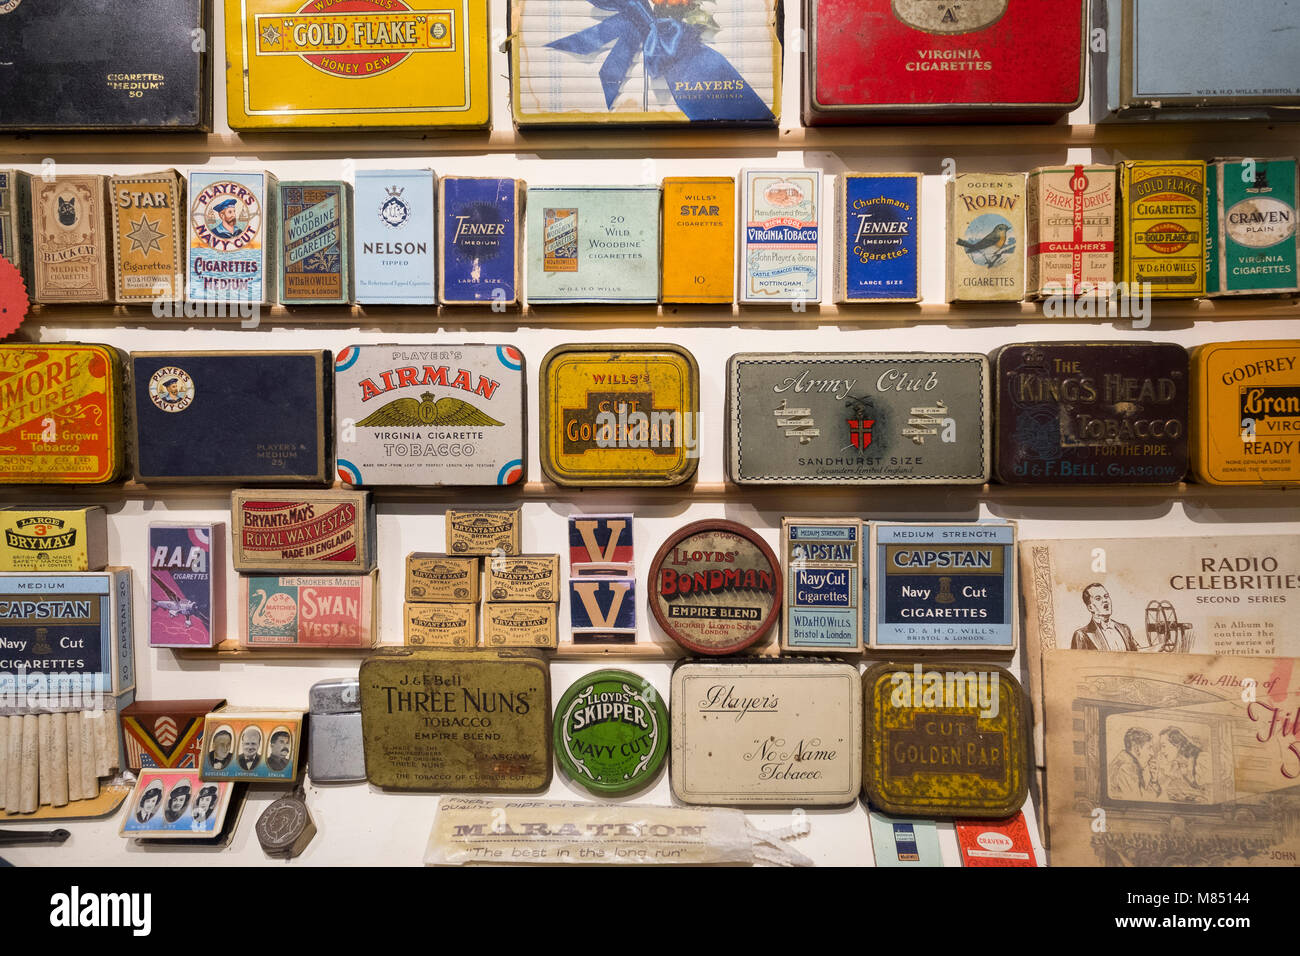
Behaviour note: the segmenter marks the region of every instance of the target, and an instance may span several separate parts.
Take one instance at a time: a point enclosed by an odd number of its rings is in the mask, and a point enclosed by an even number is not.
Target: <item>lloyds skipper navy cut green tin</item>
[[[653,686],[646,679],[624,670],[601,670],[584,675],[565,692],[558,705],[553,720],[554,749],[560,768],[570,779],[598,795],[626,794],[643,788],[657,776],[667,752],[670,729],[667,705]]]

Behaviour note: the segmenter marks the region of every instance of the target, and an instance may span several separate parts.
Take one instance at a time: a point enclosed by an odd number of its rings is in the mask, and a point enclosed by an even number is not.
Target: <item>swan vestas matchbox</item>
[[[431,305],[436,302],[434,274],[435,244],[435,173],[427,169],[376,170],[359,168],[355,175],[353,214],[354,222],[353,262],[355,271],[355,297],[358,304],[398,304]]]
[[[330,352],[326,351],[266,352],[250,351],[136,352],[131,355],[132,386],[132,445],[136,481],[175,482],[325,483],[332,457]]]
[[[346,0],[332,3],[316,0],[225,0],[227,116],[235,130],[482,127],[489,122],[489,0]]]
[[[952,3],[929,0],[804,0],[804,27],[808,36],[804,59],[804,120],[807,125],[890,122],[1047,121],[1071,112],[1084,97],[1085,0],[964,0]]]
[[[682,124],[775,125],[780,112],[782,49],[778,28],[781,21],[781,0],[509,0],[510,65],[514,120],[517,125],[647,125]]]
[[[727,458],[729,478],[737,484],[982,484],[989,478],[991,409],[988,362],[984,355],[952,353],[742,353],[731,356],[727,370]]]
[[[247,647],[307,648],[336,647],[361,648],[375,644],[377,617],[378,571],[367,574],[327,575],[240,575],[241,643]]]
[[[510,345],[432,345],[351,345],[340,351],[335,362],[335,414],[339,429],[337,470],[339,478],[349,485],[502,486],[525,480],[525,376],[523,352]]]
[[[369,492],[344,490],[314,491],[264,490],[241,489],[231,493],[232,557],[237,572],[299,572],[323,574],[367,573],[376,567],[375,516]]]

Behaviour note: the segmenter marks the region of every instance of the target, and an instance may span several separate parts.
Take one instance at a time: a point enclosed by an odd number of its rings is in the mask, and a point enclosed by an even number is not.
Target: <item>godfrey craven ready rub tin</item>
[[[767,635],[779,617],[782,601],[782,573],[773,550],[750,528],[727,520],[705,520],[692,523],[671,534],[657,552],[650,570],[650,607],[661,628],[687,651],[712,656],[734,654],[751,646]]]

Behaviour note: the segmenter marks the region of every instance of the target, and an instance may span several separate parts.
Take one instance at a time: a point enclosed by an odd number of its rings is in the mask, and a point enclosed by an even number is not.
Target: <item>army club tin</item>
[[[956,353],[742,353],[730,357],[727,374],[728,474],[736,484],[983,484],[989,475],[990,410],[988,362],[984,355]]]
[[[1227,485],[1292,484],[1300,480],[1300,370],[1300,340],[1213,342],[1195,347],[1191,351],[1192,375],[1192,469],[1198,481],[1208,484]]]
[[[658,551],[650,568],[650,607],[661,628],[676,642],[691,652],[713,656],[732,654],[748,648],[770,632],[781,612],[783,584],[779,562],[771,549],[753,529],[727,520],[705,520],[692,523],[671,534]]]
[[[885,663],[870,667],[862,677],[866,717],[863,759],[863,784],[871,805],[887,813],[933,817],[1007,817],[1021,808],[1028,793],[1028,736],[1023,690],[1008,670],[985,664],[930,666]]]
[[[559,485],[676,485],[694,475],[698,462],[699,372],[693,355],[682,347],[669,344],[625,344],[605,345],[571,344],[553,348],[543,360],[540,375],[541,461],[544,474]]]
[[[352,346],[339,351],[335,361],[336,417],[340,431],[337,467],[339,478],[350,485],[508,485],[524,481],[525,406],[524,357],[518,349],[508,345]]]
[[[497,650],[434,650],[403,648],[380,651],[362,662],[359,675],[366,772],[371,783],[384,788],[432,792],[537,792],[548,787],[552,774],[550,685],[548,666],[537,652]]]
[[[671,688],[672,716],[671,784],[674,796],[688,804],[792,806],[837,806],[855,800],[861,787],[862,698],[857,665],[849,663],[765,659],[741,662],[683,661],[673,671]]]
[[[570,779],[597,795],[621,795],[642,789],[656,777],[667,754],[670,733],[669,712],[663,698],[648,680],[623,670],[601,670],[584,675],[571,685],[557,704],[553,722],[554,748],[559,767]]]
[[[997,385],[996,470],[998,481],[1009,484],[1173,484],[1182,481],[1188,464],[1188,357],[1182,346],[1174,343],[1124,342],[1050,343],[1009,344],[994,352]]]
[[[118,352],[106,345],[56,344],[0,344],[0,484],[100,484],[116,479],[123,467],[121,380]]]

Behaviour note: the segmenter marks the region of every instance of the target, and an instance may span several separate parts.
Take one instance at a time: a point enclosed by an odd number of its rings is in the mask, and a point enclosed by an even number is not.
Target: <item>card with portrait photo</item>
[[[181,770],[144,769],[127,804],[127,811],[119,832],[122,837],[140,839],[211,839],[221,833],[230,803],[233,783],[203,782],[195,769]]]
[[[292,781],[298,776],[298,754],[302,733],[303,713],[299,711],[253,710],[234,710],[227,708],[208,713],[205,720],[204,745],[200,774],[204,781],[240,780],[247,781]]]

